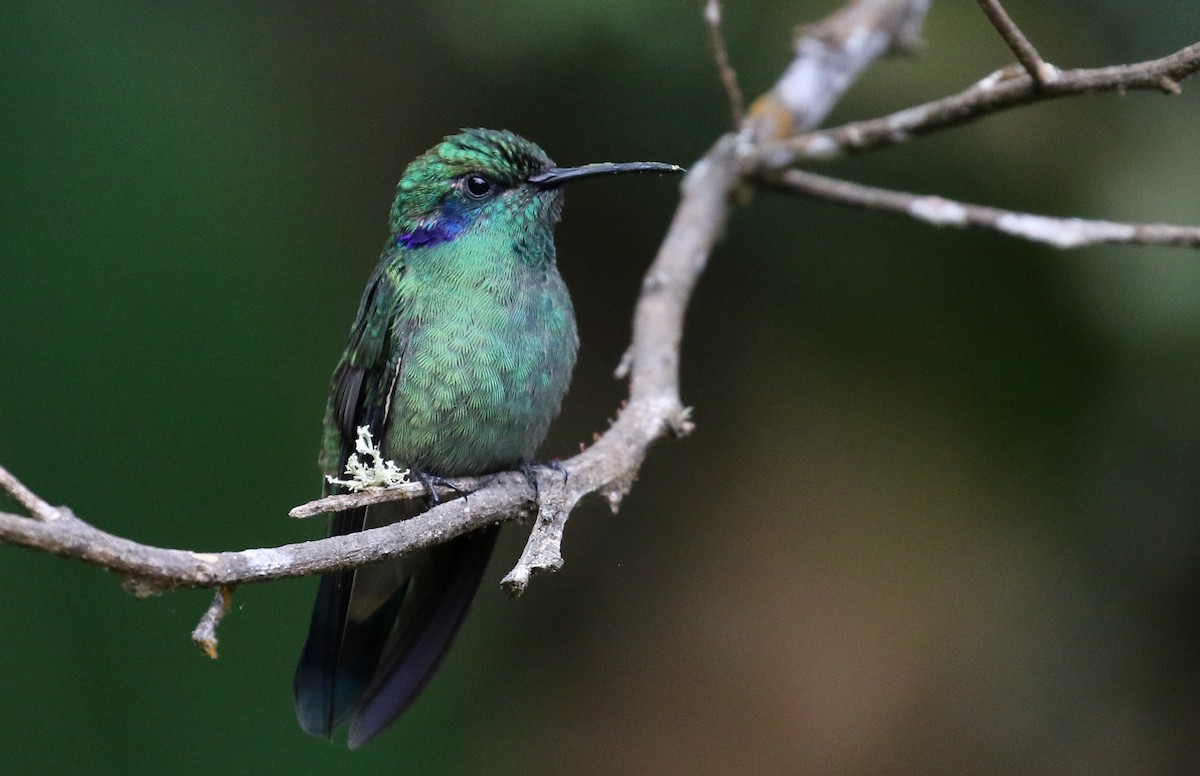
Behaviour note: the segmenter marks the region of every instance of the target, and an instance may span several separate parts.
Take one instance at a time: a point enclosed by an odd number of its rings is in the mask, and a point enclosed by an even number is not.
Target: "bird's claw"
[[[536,462],[525,460],[519,464],[519,469],[524,476],[534,492],[534,500],[537,501],[540,497],[540,487],[536,473],[536,468],[543,467],[551,469],[562,474],[564,486],[568,480],[569,473],[565,466],[558,460],[554,460],[542,462]]]
[[[458,487],[448,479],[422,471],[417,471],[415,476],[427,490],[430,501],[435,505],[440,503],[441,499],[436,490],[438,486],[444,487],[453,491],[465,500],[468,498],[468,493]]]

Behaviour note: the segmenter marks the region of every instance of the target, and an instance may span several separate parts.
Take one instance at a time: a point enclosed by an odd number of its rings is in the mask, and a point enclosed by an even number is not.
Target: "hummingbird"
[[[557,268],[553,230],[562,215],[563,183],[605,174],[683,172],[679,166],[655,162],[601,163],[558,168],[539,146],[509,131],[470,129],[451,135],[410,163],[400,179],[389,215],[390,233],[362,297],[345,350],[334,373],[324,419],[319,463],[325,474],[325,495],[342,491],[329,480],[341,474],[355,448],[359,427],[368,427],[383,456],[409,468],[430,490],[426,502],[389,503],[337,512],[330,518],[330,536],[386,525],[415,515],[438,499],[432,485],[520,467],[537,489],[530,467],[569,386],[579,343],[570,295]],[[412,704],[433,675],[464,620],[498,536],[498,523],[414,554],[322,576],[294,681],[294,698],[299,724],[310,734],[330,739],[335,729],[349,722],[348,745],[357,749],[392,724]]]

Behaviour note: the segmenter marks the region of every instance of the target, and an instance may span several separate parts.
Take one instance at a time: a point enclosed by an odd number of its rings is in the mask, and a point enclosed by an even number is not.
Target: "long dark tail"
[[[349,738],[350,748],[358,748],[395,721],[415,700],[434,673],[467,614],[497,538],[498,524],[410,556],[322,577],[308,635],[295,676],[293,693],[300,726],[313,735],[329,738],[336,727],[353,717]],[[374,507],[370,516],[338,515],[333,531],[355,524],[370,527],[406,516],[393,513],[383,518]]]

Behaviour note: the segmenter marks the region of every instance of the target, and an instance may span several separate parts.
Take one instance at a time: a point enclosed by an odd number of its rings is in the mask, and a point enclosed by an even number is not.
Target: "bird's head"
[[[495,227],[522,230],[543,226],[548,231],[560,218],[562,199],[559,187],[565,182],[592,175],[647,172],[682,172],[679,166],[652,162],[602,163],[566,168],[557,167],[539,146],[507,130],[469,129],[448,137],[410,163],[399,182],[389,221],[398,245],[413,249],[448,242],[469,230]]]

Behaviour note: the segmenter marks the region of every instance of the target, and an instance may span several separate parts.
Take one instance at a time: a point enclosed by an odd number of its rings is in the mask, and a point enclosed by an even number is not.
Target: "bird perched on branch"
[[[340,476],[354,450],[360,427],[369,429],[384,456],[410,468],[430,489],[446,478],[480,475],[519,467],[527,472],[569,385],[578,345],[572,302],[557,269],[553,230],[561,215],[563,183],[594,175],[682,171],[675,165],[645,162],[556,167],[540,147],[511,132],[471,128],[448,138],[411,162],[401,178],[390,214],[390,235],[362,298],[346,349],[334,375],[326,412],[320,462],[328,479]],[[308,634],[295,676],[294,693],[299,724],[309,733],[327,738],[343,723],[350,722],[349,746],[358,748],[391,724],[411,705],[433,674],[467,613],[500,529],[494,525],[418,553],[322,577]],[[331,518],[330,535],[344,534],[396,522],[423,510],[409,501],[341,511]],[[327,495],[341,487],[326,481]]]

